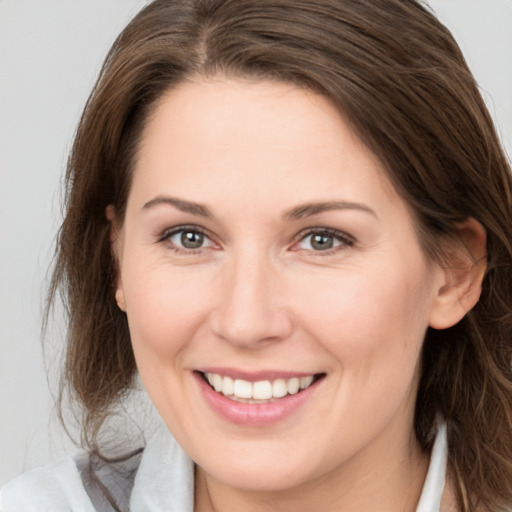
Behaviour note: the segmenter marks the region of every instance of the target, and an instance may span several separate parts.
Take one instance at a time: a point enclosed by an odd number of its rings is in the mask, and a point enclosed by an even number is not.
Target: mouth
[[[216,392],[234,402],[249,404],[266,404],[271,403],[289,396],[300,394],[321,379],[325,377],[325,373],[296,376],[263,380],[251,381],[211,372],[198,372],[204,381]]]

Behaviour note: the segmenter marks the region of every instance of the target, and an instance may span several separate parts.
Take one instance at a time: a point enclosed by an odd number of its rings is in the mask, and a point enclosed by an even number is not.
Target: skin
[[[427,262],[419,244],[410,210],[389,182],[379,162],[325,97],[286,84],[219,79],[190,81],[168,92],[160,101],[144,130],[125,216],[121,223],[111,208],[107,213],[117,232],[115,247],[119,263],[117,301],[128,317],[134,352],[144,386],[170,431],[196,463],[196,510],[362,511],[415,511],[428,465],[428,455],[420,451],[413,432],[413,417],[421,346],[427,326],[445,327],[456,322],[475,301],[451,285],[447,271]],[[304,405],[279,422],[261,427],[231,424],[212,410],[201,395],[192,371],[205,366],[238,368],[246,371],[275,370],[326,374]],[[183,225],[205,232],[204,245],[196,250],[180,247],[180,234],[168,234]],[[300,205],[338,201],[350,204],[292,219],[286,214]],[[334,250],[324,251],[311,246],[313,228],[335,230]],[[161,199],[170,197],[202,205],[211,212],[186,211]],[[470,228],[471,240],[482,241]]]

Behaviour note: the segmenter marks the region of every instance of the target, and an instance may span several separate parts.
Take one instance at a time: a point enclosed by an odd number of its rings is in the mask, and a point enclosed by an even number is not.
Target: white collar
[[[135,480],[130,502],[130,512],[144,512],[148,510],[155,512],[193,512],[194,490],[194,464],[170,434],[166,427],[162,426],[146,446]],[[447,456],[447,442],[446,427],[445,423],[440,423],[437,436],[432,451],[430,464],[419,503],[415,512],[439,512],[444,487]]]
[[[436,512],[440,510],[442,495],[444,490],[448,448],[447,447],[447,435],[446,424],[440,421],[435,442],[432,450],[429,468],[419,502],[417,507],[416,512]]]
[[[145,447],[135,479],[130,501],[130,512],[192,512],[193,512],[194,488],[194,463],[183,450],[174,439],[166,427],[162,426]]]

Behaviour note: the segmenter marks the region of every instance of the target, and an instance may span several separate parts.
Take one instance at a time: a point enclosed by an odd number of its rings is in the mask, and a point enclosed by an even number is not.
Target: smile
[[[234,369],[204,368],[192,372],[202,397],[214,413],[230,423],[246,427],[263,427],[283,421],[287,418],[293,416],[317,395],[318,388],[323,384],[327,377],[326,373],[308,373],[280,371],[264,371],[248,373],[244,371]]]
[[[234,379],[228,376],[224,376],[220,374],[207,372],[203,374],[205,379],[215,391],[234,401],[252,404],[265,403],[269,403],[289,395],[294,395],[310,387],[315,380],[320,375],[312,375],[288,378],[289,379],[279,378],[272,380],[261,380],[252,382],[242,379]]]

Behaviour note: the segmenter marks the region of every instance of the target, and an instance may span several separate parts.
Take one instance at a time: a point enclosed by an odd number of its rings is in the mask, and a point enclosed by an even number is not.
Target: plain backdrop
[[[59,320],[50,326],[47,360],[43,361],[40,333],[48,267],[51,261],[54,237],[60,221],[60,181],[78,117],[107,50],[122,27],[147,2],[136,0],[0,0],[0,485],[28,468],[44,464],[76,449],[69,441],[54,416],[52,392],[58,379],[59,353],[66,328]],[[431,5],[456,36],[480,85],[487,103],[495,119],[508,154],[512,156],[512,0],[430,0]]]

